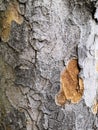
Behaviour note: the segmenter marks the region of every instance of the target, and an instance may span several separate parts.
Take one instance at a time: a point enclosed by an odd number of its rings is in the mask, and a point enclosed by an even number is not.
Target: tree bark
[[[97,42],[98,38],[98,4],[97,0],[34,0],[17,0],[19,1],[11,0],[0,0],[0,34],[1,38],[0,45],[0,130],[98,130],[97,101],[97,92],[98,94],[97,86],[98,72],[97,68],[98,52]],[[74,104],[70,102],[70,101],[63,106],[56,105],[55,100],[55,95],[59,92],[60,88],[60,74],[67,64],[72,58],[77,58],[80,71],[78,77],[83,78],[84,88],[84,92],[80,102]],[[17,16],[11,19],[11,22],[10,22],[4,26],[4,21],[12,17],[12,12],[11,15],[6,15],[8,4],[14,2],[18,2],[20,10],[15,6]],[[22,17],[24,22],[19,22],[16,17]],[[6,33],[2,33],[5,28],[10,30]],[[7,35],[9,37],[2,37]],[[3,18],[5,20],[2,22]],[[1,18],[2,11],[3,13]]]

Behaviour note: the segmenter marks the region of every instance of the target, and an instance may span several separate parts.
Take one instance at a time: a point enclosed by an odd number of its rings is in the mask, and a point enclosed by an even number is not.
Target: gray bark
[[[13,21],[11,25],[11,29],[10,36],[8,42],[4,42],[1,38],[0,45],[0,130],[98,130],[98,118],[97,114],[93,114],[92,106],[94,105],[94,100],[97,99],[97,72],[95,71],[95,67],[97,63],[97,56],[94,54],[97,53],[97,40],[98,30],[97,32],[98,24],[98,2],[95,0],[30,0],[18,0],[19,4],[21,13],[24,19],[23,23],[20,25]],[[78,58],[79,65],[80,71],[79,77],[83,78],[84,84],[84,94],[80,102],[76,104],[67,104],[63,107],[57,106],[55,102],[55,96],[60,88],[60,74],[63,69],[66,65],[69,60],[74,57]],[[0,0],[0,11],[6,11],[6,2],[11,2],[11,0]]]

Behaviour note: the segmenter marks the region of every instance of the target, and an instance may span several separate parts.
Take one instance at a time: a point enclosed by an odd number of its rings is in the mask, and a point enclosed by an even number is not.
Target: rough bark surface
[[[98,4],[97,0],[18,0],[20,8],[20,12],[24,19],[23,23],[20,25],[13,21],[11,25],[11,30],[10,34],[9,41],[5,43],[1,39],[0,44],[0,130],[98,130],[98,115],[93,113],[92,107],[97,101],[97,80],[98,72],[96,68],[98,58],[97,54],[98,50],[97,44],[98,36]],[[71,58],[78,58],[78,63],[80,68],[80,72],[79,77],[83,78],[84,84],[84,94],[80,102],[76,104],[67,104],[63,107],[57,106],[55,102],[55,96],[58,92],[60,88],[60,73],[66,65]],[[7,7],[7,3],[8,3],[14,0],[0,0],[0,12],[5,11]],[[1,29],[1,23],[0,26]]]

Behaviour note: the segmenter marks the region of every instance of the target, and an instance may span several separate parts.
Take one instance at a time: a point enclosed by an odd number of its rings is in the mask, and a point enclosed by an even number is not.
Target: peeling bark
[[[56,96],[55,99],[56,104],[59,105],[63,105],[68,101],[72,103],[78,103],[81,99],[83,95],[84,87],[83,81],[82,79],[78,77],[79,73],[78,60],[76,59],[71,59],[68,63],[65,69],[61,72],[60,79],[61,83],[60,90]]]
[[[97,52],[98,50],[97,45],[98,37],[97,39],[98,31],[98,2],[94,0],[34,0],[18,0],[20,12],[16,11],[20,17],[22,16],[24,20],[20,25],[15,22],[10,21],[10,27],[11,27],[9,39],[5,42],[1,37],[0,44],[0,130],[97,130],[98,128],[97,105],[98,99],[97,74],[98,76],[97,65]],[[55,95],[59,92],[60,88],[60,73],[66,66],[68,61],[75,57],[78,59],[78,63],[80,70],[78,77],[83,79],[84,85],[84,93],[81,101],[76,104],[72,104],[66,103],[63,107],[55,105]],[[15,0],[0,0],[0,13],[5,12],[8,7],[9,3]],[[0,34],[1,34],[2,30],[0,28]],[[0,27],[2,28],[1,24],[0,22]]]

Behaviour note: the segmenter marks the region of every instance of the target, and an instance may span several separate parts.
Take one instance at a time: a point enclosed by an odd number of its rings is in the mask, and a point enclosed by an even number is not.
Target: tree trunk
[[[97,97],[98,89],[97,91],[98,69],[97,65],[98,63],[98,44],[97,46],[98,38],[98,4],[97,0],[31,0],[0,0],[0,35],[1,39],[0,44],[0,130],[98,130],[97,101]],[[74,58],[78,58],[79,73],[77,77],[83,79],[84,91],[81,100],[76,103],[72,103],[70,98],[66,97],[68,102],[62,106],[58,106],[55,100],[55,95],[57,95],[60,89],[62,83],[60,80],[62,70],[67,66],[69,61]],[[72,71],[74,73],[74,67]]]

